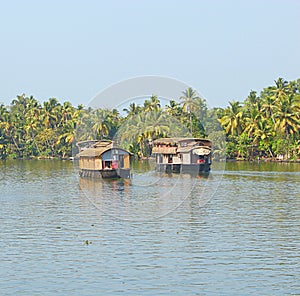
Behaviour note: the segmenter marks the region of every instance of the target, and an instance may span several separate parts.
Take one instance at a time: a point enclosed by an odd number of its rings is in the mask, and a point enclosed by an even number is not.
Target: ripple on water
[[[298,172],[294,170],[286,171],[264,171],[261,165],[257,171],[245,167],[241,170],[230,168],[221,176],[212,172],[212,179],[207,181],[166,179],[157,180],[162,188],[150,190],[145,186],[126,185],[100,181],[94,189],[97,194],[114,215],[110,215],[94,206],[100,201],[94,195],[89,199],[81,189],[77,173],[69,162],[13,162],[0,169],[1,214],[0,251],[0,288],[3,295],[99,295],[173,295],[295,295],[300,294],[299,280],[300,276],[300,208]],[[173,182],[180,182],[184,193],[188,191],[184,184],[194,185],[185,199],[177,192],[171,192],[174,199],[156,200],[155,192],[167,188]],[[171,207],[168,214],[160,218],[128,221],[114,217],[116,213],[128,218],[131,213],[143,213],[148,219],[151,214],[158,215]],[[215,186],[217,190],[213,197],[201,203],[199,197],[205,197]],[[178,201],[182,201],[179,206],[174,207]]]

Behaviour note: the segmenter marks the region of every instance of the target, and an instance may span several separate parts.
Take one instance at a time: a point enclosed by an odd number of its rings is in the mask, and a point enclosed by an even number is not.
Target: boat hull
[[[160,172],[173,173],[184,173],[197,174],[201,174],[203,173],[208,174],[210,171],[210,164],[206,163],[202,164],[157,164],[156,169],[156,170]]]
[[[97,178],[104,179],[124,178],[130,178],[130,169],[119,169],[99,170],[87,170],[81,169],[79,173],[80,176],[83,177]]]

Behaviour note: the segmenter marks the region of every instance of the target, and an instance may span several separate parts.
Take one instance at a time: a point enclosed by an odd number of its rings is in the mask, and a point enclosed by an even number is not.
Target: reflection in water
[[[135,221],[153,220],[167,215],[172,211],[176,209],[192,194],[197,198],[199,205],[204,206],[212,197],[222,177],[222,172],[211,174],[206,176],[187,174],[169,174],[152,171],[146,171],[145,174],[140,173],[135,175],[129,180],[115,180],[84,178],[80,178],[79,183],[81,189],[87,198],[96,208],[104,213],[120,219]]]

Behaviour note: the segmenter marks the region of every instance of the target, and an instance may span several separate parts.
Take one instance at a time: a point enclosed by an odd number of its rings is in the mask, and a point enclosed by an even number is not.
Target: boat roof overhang
[[[153,141],[154,144],[157,145],[161,144],[168,145],[175,144],[179,144],[182,142],[201,142],[206,145],[209,146],[211,146],[211,140],[202,138],[187,138],[179,137],[176,137],[172,138],[160,138]]]
[[[152,154],[174,154],[174,156],[177,152],[177,147],[153,147],[152,150]]]
[[[107,151],[108,151],[112,148],[108,148],[102,147],[100,148],[89,148],[84,150],[78,154],[78,157],[82,157],[93,158],[101,156],[101,155]]]
[[[179,147],[177,150],[178,153],[186,153],[193,152],[193,154],[204,155],[204,154],[206,155],[210,153],[211,153],[211,148],[208,146],[203,146],[198,145],[194,146],[191,146]]]
[[[97,147],[95,148],[89,148],[83,151],[78,154],[78,157],[82,157],[91,158],[99,157],[105,153],[111,150],[113,153],[114,154],[119,154],[113,152],[116,151],[121,151],[125,153],[126,154],[131,155],[129,154],[131,153],[126,150],[121,148],[111,147]]]

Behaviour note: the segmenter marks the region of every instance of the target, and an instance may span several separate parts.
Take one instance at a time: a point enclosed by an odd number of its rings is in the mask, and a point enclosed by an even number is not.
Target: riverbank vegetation
[[[219,115],[219,120],[224,128],[227,138],[227,157],[232,158],[253,159],[258,158],[297,159],[300,155],[300,139],[299,135],[300,127],[300,79],[288,82],[281,78],[275,81],[275,85],[264,88],[258,95],[256,91],[251,91],[247,98],[243,102],[235,101],[229,102],[229,106],[225,109],[220,110]]]
[[[10,158],[55,157],[63,158],[75,155],[77,141],[95,139],[113,139],[119,141],[135,155],[141,157],[148,156],[151,152],[152,141],[159,137],[178,136],[209,137],[214,143],[215,156],[237,159],[276,158],[289,159],[296,159],[300,157],[300,79],[288,82],[280,78],[275,81],[275,85],[264,88],[259,94],[255,91],[251,91],[248,97],[241,101],[230,101],[227,108],[208,108],[206,101],[202,98],[191,88],[184,90],[181,97],[170,101],[167,106],[162,106],[161,101],[154,95],[146,99],[143,104],[139,105],[133,102],[122,110],[96,109],[86,108],[82,105],[74,106],[69,102],[60,103],[55,97],[41,103],[32,96],[20,95],[7,106],[0,104],[0,159]]]

